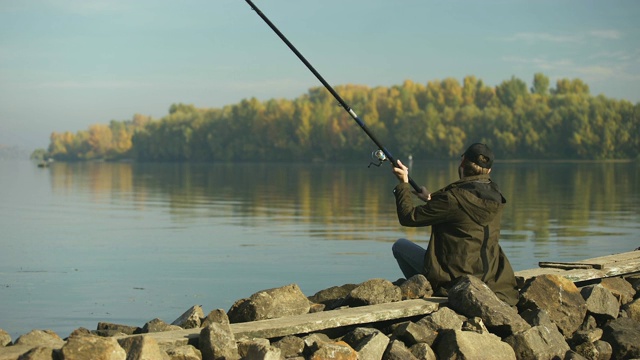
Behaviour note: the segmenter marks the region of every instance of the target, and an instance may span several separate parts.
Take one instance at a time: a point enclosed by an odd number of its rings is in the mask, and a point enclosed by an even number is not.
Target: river
[[[403,228],[397,223],[392,189],[396,182],[388,165],[367,168],[368,162],[343,164],[265,164],[103,163],[53,163],[44,169],[31,162],[4,160],[0,162],[0,326],[14,338],[33,329],[50,329],[64,337],[79,326],[94,330],[99,320],[139,326],[157,317],[170,323],[193,305],[202,305],[205,314],[214,309],[228,310],[234,301],[249,296],[255,292],[296,282],[307,296],[330,286],[361,282],[373,278],[398,279],[401,275],[389,250],[393,241],[403,236],[427,246],[429,228]],[[632,250],[640,246],[640,169],[639,162],[521,162],[496,162],[492,174],[508,201],[503,217],[501,244],[516,271],[537,266],[538,261],[570,261]],[[457,179],[457,162],[413,162],[411,178],[433,191]]]

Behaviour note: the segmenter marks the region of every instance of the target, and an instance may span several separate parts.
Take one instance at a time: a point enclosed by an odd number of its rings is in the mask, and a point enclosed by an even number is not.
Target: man
[[[406,278],[420,273],[426,276],[436,291],[443,295],[454,280],[463,275],[472,275],[478,277],[492,289],[500,299],[513,306],[518,302],[518,293],[513,269],[498,243],[502,210],[506,201],[495,184],[489,176],[494,159],[494,154],[486,144],[474,143],[464,152],[458,171],[461,179],[430,195],[424,186],[420,193],[415,193],[409,184],[408,168],[399,161],[393,172],[400,182],[394,189],[398,218],[401,225],[411,227],[432,226],[431,238],[426,251],[421,247],[406,239],[400,239],[393,244],[393,254]],[[412,199],[413,193],[426,203],[415,207]]]

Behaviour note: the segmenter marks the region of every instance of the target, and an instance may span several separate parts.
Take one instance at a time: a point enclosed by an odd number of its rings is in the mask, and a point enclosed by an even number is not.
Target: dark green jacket
[[[411,227],[432,226],[431,238],[426,252],[424,274],[434,288],[448,288],[452,280],[466,274],[477,276],[492,289],[500,299],[513,306],[518,302],[518,293],[513,269],[498,243],[502,210],[506,201],[500,192],[496,184],[492,182],[488,175],[478,175],[457,181],[431,195],[431,200],[419,206],[414,206],[411,186],[405,183],[399,184],[394,190],[396,201],[398,219],[402,225]]]

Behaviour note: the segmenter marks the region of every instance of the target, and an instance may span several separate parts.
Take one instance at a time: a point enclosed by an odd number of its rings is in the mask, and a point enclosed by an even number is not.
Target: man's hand
[[[397,160],[398,167],[394,166],[393,167],[393,172],[394,174],[398,179],[401,183],[408,183],[409,181],[409,172],[407,167],[399,160]]]

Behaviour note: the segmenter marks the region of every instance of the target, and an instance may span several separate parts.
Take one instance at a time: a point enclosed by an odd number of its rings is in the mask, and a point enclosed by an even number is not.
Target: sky
[[[31,149],[48,147],[50,133],[85,130],[92,124],[107,124],[112,120],[129,120],[137,113],[162,118],[173,103],[189,103],[201,108],[222,107],[253,97],[263,100],[274,98],[294,99],[321,84],[244,0],[0,0],[0,145]],[[514,76],[531,85],[535,72],[550,77],[552,88],[558,78],[580,78],[589,85],[592,94],[639,103],[640,99],[640,1],[546,0],[397,0],[254,0],[255,5],[267,16],[331,85],[360,84],[372,87],[397,85],[409,80],[420,83],[472,75],[493,87]]]

